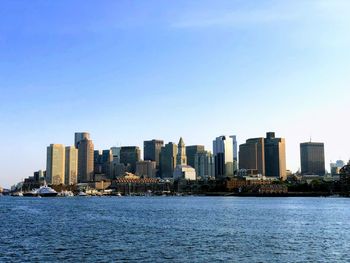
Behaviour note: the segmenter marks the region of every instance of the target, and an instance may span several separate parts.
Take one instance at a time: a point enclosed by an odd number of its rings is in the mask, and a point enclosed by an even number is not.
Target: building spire
[[[178,151],[177,158],[176,162],[177,160],[177,165],[187,165],[187,161],[186,150],[184,142],[181,136],[178,144]]]

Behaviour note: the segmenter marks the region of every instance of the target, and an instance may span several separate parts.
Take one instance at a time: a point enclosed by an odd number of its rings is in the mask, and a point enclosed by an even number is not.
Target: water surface
[[[30,198],[0,197],[0,262],[178,262],[350,262],[350,199],[334,198],[259,198],[237,197],[121,197]]]

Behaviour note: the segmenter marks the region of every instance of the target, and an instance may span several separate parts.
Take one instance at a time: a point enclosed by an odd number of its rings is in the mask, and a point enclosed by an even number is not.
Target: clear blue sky
[[[299,143],[310,139],[325,142],[327,170],[329,161],[341,158],[347,160],[350,156],[349,124],[350,74],[350,1],[331,0],[323,1],[246,1],[161,1],[104,1],[68,0],[52,1],[2,0],[0,6],[0,110],[1,162],[0,185],[7,187],[39,169],[45,169],[47,144],[54,143],[73,144],[74,131],[89,131],[97,149],[103,149],[115,145],[141,145],[144,139],[158,138],[176,142],[182,135],[186,144],[203,144],[211,149],[212,138],[224,134],[237,134],[239,143],[243,143],[246,138],[264,136],[266,131],[273,131],[287,140],[287,167],[295,172],[299,167]]]

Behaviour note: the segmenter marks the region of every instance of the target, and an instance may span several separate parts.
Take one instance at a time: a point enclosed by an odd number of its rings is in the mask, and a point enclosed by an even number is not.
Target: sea
[[[292,197],[288,198],[220,197],[77,197],[55,198],[15,197],[0,197],[0,262],[350,262],[350,199],[342,198],[302,198]]]

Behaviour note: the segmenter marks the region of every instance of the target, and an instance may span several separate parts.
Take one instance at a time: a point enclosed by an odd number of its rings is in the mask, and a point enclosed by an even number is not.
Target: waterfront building
[[[169,143],[162,147],[160,157],[160,173],[162,178],[171,178],[173,177],[173,173],[176,166],[176,162],[178,149],[177,145],[171,142],[169,142]]]
[[[75,135],[75,146],[78,150],[78,146],[79,142],[85,139],[90,140],[90,134],[87,132],[76,132]]]
[[[221,178],[227,176],[233,176],[234,172],[233,153],[233,139],[228,136],[218,136],[213,142],[213,151],[215,163],[215,175],[217,178]]]
[[[102,172],[102,158],[101,151],[99,150],[94,150],[94,174],[101,174]]]
[[[345,166],[345,162],[341,160],[337,160],[335,163],[331,163],[330,166],[331,174],[332,176],[336,176],[339,175],[340,171],[341,168]]]
[[[45,179],[46,175],[46,171],[39,170],[39,171],[34,172],[33,177],[34,175],[34,180],[37,182],[39,182]]]
[[[94,171],[94,146],[92,140],[90,140],[86,138],[84,138],[84,139],[78,142],[78,183],[84,183],[88,182],[93,181]]]
[[[311,174],[323,176],[325,175],[325,164],[324,147],[324,143],[312,142],[306,142],[300,144],[300,148],[301,168],[301,174],[304,175],[306,174],[313,175]]]
[[[182,137],[181,137],[178,144],[178,150],[177,154],[176,165],[187,165],[187,159],[186,152],[186,148],[183,140]]]
[[[201,153],[205,152],[205,147],[202,145],[193,145],[191,146],[186,146],[186,150],[187,164],[192,167],[194,168],[195,166],[195,156],[197,153]]]
[[[67,146],[65,149],[65,185],[68,185],[77,184],[78,164],[78,149],[73,146]]]
[[[257,173],[262,175],[265,176],[265,155],[264,138],[251,138],[253,139],[248,139],[245,144],[241,144],[239,147],[239,169],[242,170],[248,170],[257,171]]]
[[[233,168],[234,172],[238,170],[238,149],[237,136],[235,135],[231,135],[230,138],[232,139],[232,143],[233,151],[232,150],[233,156]]]
[[[155,178],[156,176],[156,162],[154,161],[147,160],[145,161],[140,161],[136,163],[136,175],[141,177],[144,178]]]
[[[101,158],[102,164],[102,173],[105,174],[109,179],[111,176],[111,166],[113,159],[113,155],[111,150],[109,148],[108,150],[104,150],[103,149]]]
[[[156,163],[157,168],[159,168],[160,158],[160,154],[162,146],[163,148],[164,142],[163,140],[159,140],[153,139],[154,140],[144,141],[144,160],[147,161],[147,160],[151,161],[155,161]]]
[[[112,171],[111,178],[114,179],[119,177],[123,175],[129,170],[130,170],[130,164],[126,165],[125,165],[122,163],[117,163],[113,161],[112,164]]]
[[[46,176],[46,180],[47,184],[53,185],[57,185],[64,184],[65,178],[65,149],[64,145],[60,144],[51,144],[51,145],[47,147],[47,153],[46,172],[47,170]]]
[[[281,180],[286,180],[286,165],[285,142],[285,138],[276,138],[274,132],[268,132],[264,140],[265,160],[265,175],[269,177],[273,177],[283,179]]]
[[[113,162],[120,163],[120,153],[121,147],[111,147],[110,149],[112,153],[113,158]]]
[[[140,151],[139,147],[135,146],[122,146],[120,152],[120,163],[124,164],[125,165],[130,165],[130,169],[129,172],[134,173],[135,173],[136,169],[136,164],[139,160],[140,162]]]
[[[108,149],[109,150],[103,150],[102,152],[97,150],[94,151],[94,170],[95,178],[97,174],[101,177],[102,173],[106,178],[110,178],[112,175],[112,170],[111,172],[113,157],[112,150]]]
[[[214,158],[211,152],[209,151],[203,151],[205,152],[200,152],[196,153],[194,160],[195,163],[194,166],[196,172],[197,178],[201,178],[206,179],[210,178],[215,177],[215,169]]]
[[[349,160],[348,164],[342,167],[339,172],[340,176],[340,181],[342,194],[349,197],[350,195],[350,162]]]
[[[196,180],[196,173],[194,168],[188,165],[187,164],[186,148],[183,140],[181,136],[178,145],[178,150],[176,160],[176,166],[174,170],[173,177],[175,180],[177,179]]]
[[[173,178],[176,180],[180,179],[191,180],[196,180],[196,172],[194,168],[188,165],[177,165],[175,169],[173,174]]]

